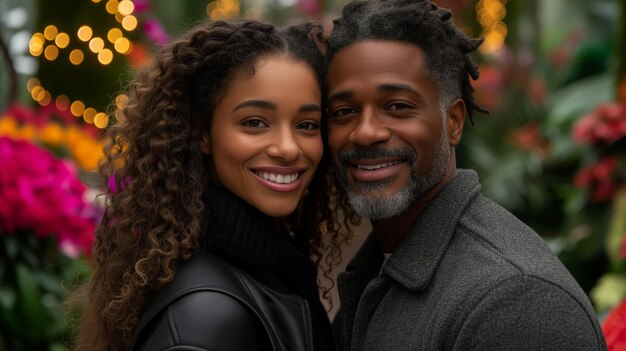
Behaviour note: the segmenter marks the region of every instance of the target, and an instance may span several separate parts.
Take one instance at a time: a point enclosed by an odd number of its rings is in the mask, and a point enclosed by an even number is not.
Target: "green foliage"
[[[616,272],[619,277],[602,284],[608,286],[624,281],[624,261],[618,254],[626,229],[626,223],[617,219],[626,217],[626,206],[617,206],[617,193],[612,201],[595,201],[592,196],[592,190],[575,185],[575,177],[581,169],[597,162],[607,155],[618,155],[624,161],[624,138],[619,142],[601,147],[577,144],[573,138],[571,129],[575,123],[598,106],[615,100],[616,72],[616,55],[611,30],[616,19],[617,5],[613,2],[604,0],[599,2],[579,2],[559,1],[538,3],[536,7],[516,7],[513,14],[541,24],[533,33],[526,33],[526,38],[507,38],[508,51],[498,56],[483,58],[481,65],[481,79],[476,83],[479,101],[491,101],[490,116],[476,116],[477,128],[466,128],[462,144],[458,151],[459,166],[476,169],[480,175],[484,194],[511,211],[540,234],[588,293],[597,285],[600,278],[608,272]],[[598,312],[615,301],[617,295],[604,294],[602,289],[594,295],[607,296],[607,303],[594,301]],[[576,12],[580,19],[575,27],[572,22],[555,20],[564,12]],[[522,59],[529,50],[533,53],[531,63]],[[542,42],[527,41],[531,34]]]
[[[38,238],[32,233],[20,232],[14,235],[0,235],[0,301],[0,350],[27,351],[48,351],[65,350],[65,344],[74,338],[77,331],[66,322],[69,312],[77,313],[64,304],[70,290],[86,281],[88,274],[86,262],[82,259],[72,259],[59,252],[55,237]]]

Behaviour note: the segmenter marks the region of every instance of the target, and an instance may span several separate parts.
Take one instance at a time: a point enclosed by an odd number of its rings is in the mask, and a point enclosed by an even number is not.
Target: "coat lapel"
[[[351,344],[354,321],[361,296],[365,288],[372,279],[377,276],[383,260],[383,254],[378,242],[374,236],[370,234],[355,256],[348,265],[345,272],[339,274],[337,279],[339,295],[341,303],[340,317],[337,322],[341,323],[339,327],[341,331],[338,337],[341,338],[340,344],[344,345],[344,349],[348,349]]]
[[[459,220],[468,204],[479,194],[480,188],[477,174],[470,170],[458,170],[455,178],[441,190],[428,206],[412,228],[409,234],[390,258],[383,269],[383,273],[402,285],[416,291],[425,288],[431,279],[453,236]]]

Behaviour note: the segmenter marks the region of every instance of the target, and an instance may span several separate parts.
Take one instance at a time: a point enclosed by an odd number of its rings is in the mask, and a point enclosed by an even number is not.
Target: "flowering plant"
[[[0,118],[0,137],[7,136],[13,139],[28,140],[45,145],[54,151],[57,156],[68,157],[75,161],[83,171],[91,171],[96,169],[99,161],[103,154],[102,150],[104,145],[99,136],[99,131],[92,125],[81,123],[77,123],[77,119],[70,115],[68,111],[62,111],[52,105],[44,106],[37,110],[16,104],[12,104],[3,114]]]
[[[26,140],[15,140],[8,137],[0,137],[0,199],[0,279],[0,344],[11,350],[28,350],[63,349],[62,340],[72,339],[68,334],[75,331],[67,326],[63,303],[67,289],[85,280],[88,273],[85,261],[76,258],[90,254],[95,226],[100,216],[100,209],[89,200],[87,189],[76,176],[76,168],[66,160],[56,158],[48,151]]]

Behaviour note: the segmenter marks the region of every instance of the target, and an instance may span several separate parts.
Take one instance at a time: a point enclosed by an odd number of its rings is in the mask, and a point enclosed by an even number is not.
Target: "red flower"
[[[572,131],[572,135],[575,141],[582,144],[594,144],[598,143],[611,144],[626,136],[626,103],[611,103],[609,104],[603,104],[598,106],[591,112],[578,121],[574,126]]]
[[[623,300],[620,304],[611,311],[605,320],[602,325],[602,330],[603,330],[609,351],[626,351],[626,300]]]
[[[609,156],[602,159],[596,163],[580,170],[576,175],[574,179],[574,183],[577,187],[584,188],[590,187],[592,190],[591,200],[595,202],[601,202],[611,199],[617,187],[615,173],[619,160],[619,156]]]

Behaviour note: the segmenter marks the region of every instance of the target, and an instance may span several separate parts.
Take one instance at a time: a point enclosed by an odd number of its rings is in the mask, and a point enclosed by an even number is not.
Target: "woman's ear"
[[[460,142],[463,130],[466,113],[466,108],[464,100],[459,98],[454,101],[450,105],[447,110],[447,114],[446,118],[448,139],[451,146],[457,146]]]
[[[211,153],[211,147],[209,134],[208,132],[204,134],[200,142],[199,148],[201,152],[202,153],[208,155],[212,154]]]

